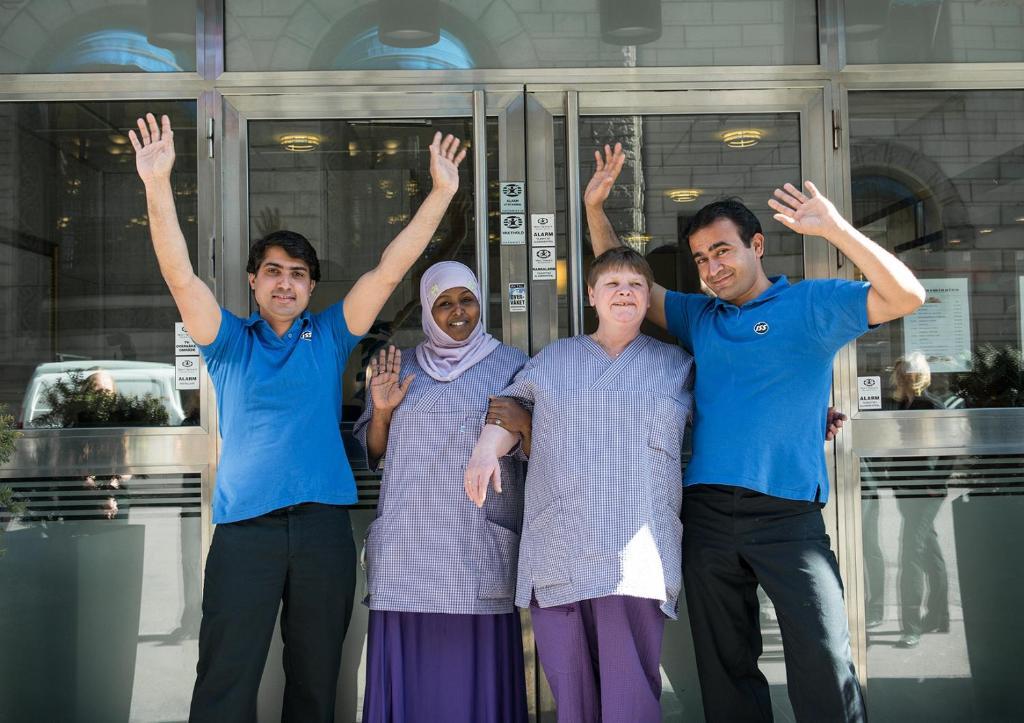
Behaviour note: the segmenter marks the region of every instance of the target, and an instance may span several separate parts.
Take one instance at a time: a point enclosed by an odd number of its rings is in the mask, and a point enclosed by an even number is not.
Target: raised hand
[[[459,151],[461,141],[457,138],[450,134],[442,138],[442,132],[436,132],[429,148],[430,152],[430,171],[433,183],[433,189],[454,195],[459,186],[458,167],[464,159],[467,152],[465,148]]]
[[[137,119],[139,133],[138,137],[134,130],[128,132],[129,138],[136,154],[136,165],[139,176],[146,183],[157,180],[169,180],[175,157],[172,129],[167,115],[162,116],[160,126],[152,113],[147,113],[145,119],[141,118]]]
[[[804,185],[810,195],[806,195],[790,183],[786,183],[782,189],[776,189],[774,193],[775,197],[768,201],[768,205],[777,212],[773,217],[795,232],[805,235],[814,235],[826,237],[845,222],[833,204],[809,181],[805,181]]]
[[[611,190],[623,167],[625,160],[625,154],[620,143],[616,143],[614,149],[606,144],[603,158],[600,149],[594,152],[596,165],[595,170],[584,191],[584,205],[588,207],[597,208],[601,207],[610,195]]]
[[[382,349],[379,354],[379,358],[371,358],[369,376],[370,376],[369,387],[375,411],[383,413],[390,413],[401,404],[416,374],[408,374],[404,380],[399,381],[399,374],[401,366],[401,352],[392,345],[386,351]]]

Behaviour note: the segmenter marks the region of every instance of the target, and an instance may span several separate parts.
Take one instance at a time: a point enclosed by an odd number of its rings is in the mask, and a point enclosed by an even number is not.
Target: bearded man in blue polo
[[[175,154],[170,120],[148,114],[129,135],[136,154],[137,170],[145,185],[153,246],[163,275],[185,325],[203,355],[217,393],[222,449],[213,504],[215,531],[206,565],[196,681],[189,721],[221,723],[256,720],[258,687],[280,607],[286,681],[282,720],[303,722],[332,721],[343,642],[352,610],[355,579],[355,550],[347,506],[357,501],[354,479],[340,436],[342,397],[341,380],[347,357],[431,239],[459,185],[458,167],[466,155],[458,139],[436,133],[430,148],[432,189],[411,221],[385,249],[378,265],[360,277],[343,300],[314,315],[307,308],[321,274],[315,250],[303,236],[286,230],[272,234],[253,245],[246,268],[258,310],[245,320],[220,307],[211,291],[193,271],[175,209],[170,180]]]
[[[693,454],[684,476],[683,512],[683,577],[705,714],[710,722],[772,721],[769,687],[757,664],[761,649],[757,588],[760,583],[778,612],[788,675],[788,692],[798,722],[863,721],[866,716],[862,692],[854,668],[838,564],[830,548],[821,511],[830,493],[822,439],[831,387],[833,359],[841,348],[875,325],[910,314],[924,302],[924,289],[903,262],[858,232],[809,181],[803,191],[788,183],[768,203],[778,221],[799,234],[823,237],[862,270],[866,283],[827,278],[790,284],[785,277],[769,278],[762,267],[765,240],[757,217],[738,200],[716,201],[697,212],[685,234],[700,277],[714,295],[678,293],[655,285],[647,318],[675,335],[696,360]],[[596,154],[597,168],[584,196],[595,255],[619,243],[602,207],[626,159],[619,144]]]

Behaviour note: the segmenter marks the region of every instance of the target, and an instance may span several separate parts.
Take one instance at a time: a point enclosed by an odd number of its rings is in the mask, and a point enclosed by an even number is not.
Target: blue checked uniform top
[[[555,341],[532,359],[502,394],[533,405],[532,437],[516,598],[517,605],[527,608],[534,594],[541,608],[612,595],[625,595],[662,601],[662,612],[675,619],[681,579],[682,487],[680,455],[684,428],[692,413],[693,358],[683,349],[640,335],[614,360],[588,335]]]
[[[464,472],[483,427],[489,399],[507,386],[529,358],[517,348],[502,345],[455,380],[443,383],[432,378],[418,365],[414,350],[403,351],[400,378],[417,374],[406,395],[393,414],[388,437],[377,516],[369,528],[365,542],[368,592],[366,603],[373,610],[458,614],[499,614],[512,612],[524,495],[523,461],[508,456],[501,460],[502,494],[490,493],[483,508],[477,508],[464,492]],[[368,392],[367,406],[353,429],[364,448],[373,406]]]

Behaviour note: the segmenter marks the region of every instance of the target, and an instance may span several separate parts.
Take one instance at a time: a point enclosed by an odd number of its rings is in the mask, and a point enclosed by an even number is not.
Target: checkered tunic
[[[368,595],[365,602],[373,610],[460,614],[498,614],[512,612],[524,492],[523,462],[506,456],[501,462],[503,494],[491,492],[481,510],[465,495],[464,472],[483,427],[489,397],[503,390],[529,358],[519,349],[503,345],[451,382],[438,382],[420,368],[413,349],[402,351],[401,380],[411,373],[417,374],[400,406],[394,412],[389,432],[377,517],[370,527],[365,541]],[[353,429],[365,452],[367,430],[373,407],[368,395],[367,406]]]
[[[589,335],[556,341],[531,360],[502,395],[533,403],[532,439],[516,597],[517,606],[527,607],[533,594],[542,608],[611,595],[625,595],[662,601],[662,612],[675,619],[681,578],[682,492],[680,453],[684,428],[692,413],[693,357],[683,350],[640,334],[614,361]]]

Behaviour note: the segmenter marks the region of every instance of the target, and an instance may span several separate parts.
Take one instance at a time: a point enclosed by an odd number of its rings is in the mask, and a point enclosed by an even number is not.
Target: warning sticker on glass
[[[509,312],[525,312],[527,309],[526,283],[509,283]]]
[[[555,246],[555,214],[531,214],[531,228],[532,244],[535,246]]]
[[[194,390],[199,389],[199,375],[200,361],[198,356],[179,356],[175,358],[175,389],[180,390]]]
[[[521,213],[525,212],[525,184],[521,182],[502,182],[500,185],[500,211],[503,213]]]
[[[192,355],[198,355],[198,351],[195,343],[190,336],[185,328],[184,323],[180,322],[175,322],[175,356]]]
[[[532,249],[532,278],[534,281],[545,280],[556,280],[556,253],[554,248],[542,247]]]
[[[858,378],[858,410],[876,410],[882,408],[881,389],[881,378],[878,376],[862,376]]]
[[[500,227],[501,225],[500,241],[501,245],[526,245],[526,239],[525,217],[521,214],[503,214],[501,216]]]

